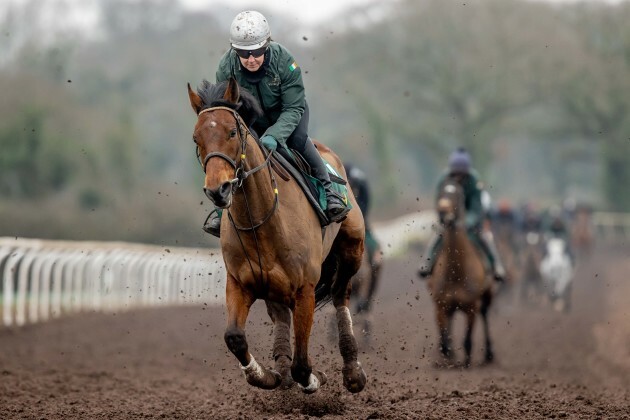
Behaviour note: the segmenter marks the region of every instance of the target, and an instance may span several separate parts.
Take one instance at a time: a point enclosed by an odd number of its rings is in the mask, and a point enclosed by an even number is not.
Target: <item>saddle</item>
[[[311,176],[310,168],[300,153],[293,149],[290,149],[280,146],[272,154],[271,160],[272,166],[276,173],[286,181],[293,177],[304,193],[307,199],[315,211],[320,221],[322,227],[331,223],[326,215],[325,211],[327,204],[326,193],[322,185],[315,177]],[[348,192],[346,186],[347,182],[337,174],[332,166],[324,159],[325,166],[327,167],[330,179],[333,185],[335,192],[341,196],[346,198],[347,205],[351,208],[351,204],[347,199]]]

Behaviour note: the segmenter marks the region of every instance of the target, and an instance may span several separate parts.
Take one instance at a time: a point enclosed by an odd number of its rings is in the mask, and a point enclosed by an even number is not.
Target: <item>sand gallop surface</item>
[[[607,247],[597,250],[590,258],[579,261],[573,292],[572,312],[559,313],[543,302],[524,304],[508,293],[499,296],[489,318],[497,360],[492,365],[483,365],[483,342],[479,320],[473,341],[474,361],[469,369],[436,367],[438,338],[433,305],[424,282],[415,278],[418,256],[413,254],[386,261],[377,300],[372,313],[373,326],[370,342],[361,341],[360,359],[369,378],[365,390],[352,395],[343,388],[341,373],[342,362],[336,343],[329,340],[330,307],[316,313],[309,354],[315,368],[327,373],[329,382],[313,395],[305,395],[298,389],[264,391],[248,386],[234,357],[228,352],[223,339],[225,320],[224,308],[204,305],[138,310],[113,314],[90,313],[19,328],[0,329],[0,419],[133,419],[156,418],[179,419],[289,419],[319,417],[330,419],[539,419],[543,418],[630,419],[630,248]],[[263,364],[271,367],[271,325],[262,301],[253,306],[246,331],[251,352]],[[456,353],[461,360],[464,318],[460,314],[454,321]],[[362,329],[357,320],[354,331],[359,335]]]

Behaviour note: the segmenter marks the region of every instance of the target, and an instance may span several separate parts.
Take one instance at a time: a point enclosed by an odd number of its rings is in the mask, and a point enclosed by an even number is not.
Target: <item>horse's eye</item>
[[[230,138],[232,138],[236,137],[237,133],[237,130],[236,129],[232,129],[230,133]]]

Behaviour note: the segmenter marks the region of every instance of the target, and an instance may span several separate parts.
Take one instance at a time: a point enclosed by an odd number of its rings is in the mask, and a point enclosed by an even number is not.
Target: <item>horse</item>
[[[519,278],[519,270],[520,268],[515,243],[515,228],[513,223],[493,223],[491,228],[496,240],[497,251],[501,258],[506,271],[506,284],[500,290],[500,294],[507,295],[511,301],[515,287],[515,280]]]
[[[520,256],[521,263],[520,296],[522,303],[531,303],[540,299],[543,292],[542,279],[540,271],[540,264],[542,260],[543,254],[541,247],[541,233],[534,231],[526,231],[523,236],[523,244]]]
[[[579,206],[576,210],[574,220],[572,224],[572,231],[571,235],[573,242],[573,246],[580,257],[587,257],[591,255],[594,244],[594,229],[592,221],[592,212],[590,208],[585,206]]]
[[[350,280],[361,264],[364,245],[364,221],[353,197],[349,195],[352,208],[344,221],[324,227],[294,178],[276,178],[277,168],[271,164],[271,156],[248,127],[263,113],[256,99],[232,79],[215,85],[205,80],[195,93],[188,84],[189,101],[197,117],[193,137],[201,165],[205,173],[203,191],[216,207],[223,209],[220,243],[227,274],[226,285],[227,325],[224,336],[225,343],[238,361],[249,384],[262,389],[273,389],[298,383],[305,393],[315,393],[327,380],[325,373],[313,370],[308,350],[315,309],[332,300],[335,307],[339,330],[339,347],[343,362],[342,374],[344,387],[352,393],[360,392],[368,381],[360,362],[349,309]],[[245,332],[245,326],[251,305],[258,299],[264,300],[274,327],[273,355],[275,362],[274,368],[266,368],[259,364],[249,350]],[[345,180],[346,176],[341,160],[330,148],[316,142],[319,152]],[[292,320],[294,329],[294,351],[291,355],[290,330]]]
[[[573,266],[570,258],[566,250],[567,244],[565,239],[553,237],[547,240],[545,244],[546,252],[540,264],[540,271],[544,286],[553,308],[559,311],[568,312],[571,306],[571,290],[573,274]]]
[[[466,314],[467,326],[464,343],[465,357],[465,367],[469,367],[471,363],[472,336],[477,313],[482,315],[485,337],[485,362],[491,362],[494,358],[489,330],[488,312],[494,296],[493,284],[489,271],[480,252],[470,239],[465,224],[465,210],[463,189],[456,180],[448,179],[443,183],[439,192],[436,208],[442,228],[442,247],[436,261],[434,269],[427,284],[435,306],[437,322],[440,336],[439,348],[445,359],[450,360],[454,357],[451,346],[451,326],[454,313],[459,310]]]

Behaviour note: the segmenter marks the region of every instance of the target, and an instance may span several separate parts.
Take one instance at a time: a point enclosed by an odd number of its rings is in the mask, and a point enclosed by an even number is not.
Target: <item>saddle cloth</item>
[[[327,205],[326,193],[324,187],[318,179],[310,175],[310,169],[308,165],[297,151],[280,146],[273,152],[273,156],[278,163],[294,178],[305,194],[309,202],[315,211],[320,221],[321,226],[327,226],[330,222],[325,212]],[[322,158],[328,171],[333,186],[333,190],[338,194],[349,208],[352,208],[348,195],[347,183],[326,160]]]

